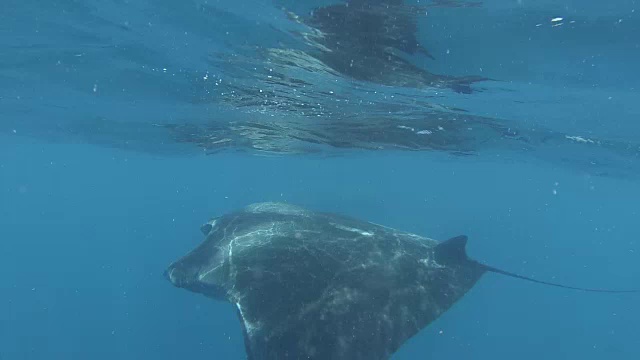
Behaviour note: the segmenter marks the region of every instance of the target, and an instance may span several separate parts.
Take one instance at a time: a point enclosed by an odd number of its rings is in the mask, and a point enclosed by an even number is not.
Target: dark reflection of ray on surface
[[[393,86],[446,88],[463,93],[472,93],[471,84],[478,81],[486,80],[485,77],[476,76],[456,77],[433,74],[409,61],[405,55],[414,55],[418,54],[434,59],[434,56],[417,40],[419,14],[424,14],[428,7],[407,5],[403,0],[386,0],[374,1],[352,0],[342,4],[336,4],[314,9],[309,16],[305,17],[289,14],[292,19],[308,26],[311,31],[298,34],[313,48],[308,54],[317,59],[333,70],[344,76],[358,80]],[[431,4],[431,6],[460,5],[469,5],[451,1]]]

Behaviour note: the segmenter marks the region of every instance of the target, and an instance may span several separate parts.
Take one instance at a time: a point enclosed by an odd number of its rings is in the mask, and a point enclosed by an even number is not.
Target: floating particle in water
[[[578,142],[586,143],[590,143],[594,144],[596,143],[594,140],[586,138],[584,138],[580,136],[573,136],[565,135],[565,138],[571,140]]]
[[[551,19],[552,27],[555,27],[563,25],[562,20],[563,22],[563,18],[561,17],[556,17]]]

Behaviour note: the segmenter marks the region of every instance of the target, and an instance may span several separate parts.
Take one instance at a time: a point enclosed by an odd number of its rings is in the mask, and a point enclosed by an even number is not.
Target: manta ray
[[[432,239],[334,213],[317,212],[285,203],[258,203],[213,219],[200,227],[206,238],[199,246],[167,268],[164,274],[173,285],[215,299],[235,304],[242,327],[248,360],[319,359],[379,360],[388,359],[409,339],[444,313],[472,288],[485,273],[491,272],[549,285],[588,291],[611,292],[638,292],[634,290],[586,289],[531,279],[483,264],[468,257],[465,250],[467,236],[457,236],[440,243]]]

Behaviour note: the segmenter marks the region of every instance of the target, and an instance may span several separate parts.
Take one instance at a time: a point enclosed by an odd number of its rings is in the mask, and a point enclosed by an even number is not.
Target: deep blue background
[[[245,355],[239,326],[233,308],[172,287],[162,276],[163,268],[203,240],[198,227],[209,218],[257,201],[286,201],[316,209],[342,213],[442,240],[462,233],[470,236],[469,255],[489,264],[526,275],[580,286],[625,288],[640,287],[640,231],[638,227],[640,192],[637,180],[592,177],[577,170],[527,160],[494,161],[495,154],[465,159],[425,153],[359,153],[337,158],[303,157],[270,158],[225,154],[208,157],[164,157],[82,144],[52,143],[19,136],[25,127],[36,131],[39,125],[103,115],[122,121],[151,121],[159,116],[209,118],[215,109],[187,104],[188,86],[182,80],[166,75],[140,79],[128,76],[127,49],[115,55],[95,45],[110,42],[129,45],[140,58],[157,60],[155,65],[206,72],[205,52],[219,45],[202,40],[205,24],[192,20],[189,3],[103,2],[87,7],[77,1],[9,1],[0,18],[0,44],[7,55],[0,60],[0,272],[0,359],[241,359]],[[518,119],[580,134],[593,133],[626,139],[638,139],[638,46],[639,12],[634,1],[577,1],[487,2],[487,8],[460,19],[453,15],[434,18],[433,32],[424,32],[425,40],[441,60],[430,65],[444,73],[469,74],[481,65],[485,73],[503,80],[523,93],[485,93],[459,99],[487,114]],[[406,344],[395,358],[472,359],[640,359],[638,295],[591,294],[546,287],[488,273],[453,309]],[[238,39],[253,36],[252,42],[270,41],[266,23],[281,24],[283,16],[265,0],[254,3],[216,3],[247,21],[220,25]],[[95,16],[95,5],[100,15],[145,31],[136,33],[118,32]],[[549,18],[556,16],[579,19],[572,31],[549,27]],[[87,56],[78,61],[75,46]],[[511,99],[531,100],[515,106]],[[91,89],[98,82],[98,96]],[[153,29],[141,26],[153,21]],[[56,67],[57,59],[68,66]]]

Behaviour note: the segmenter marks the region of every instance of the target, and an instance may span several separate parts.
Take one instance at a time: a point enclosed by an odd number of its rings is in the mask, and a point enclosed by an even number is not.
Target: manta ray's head
[[[225,277],[224,254],[221,253],[221,243],[223,239],[224,233],[216,226],[219,219],[215,219],[201,226],[201,230],[206,237],[204,242],[188,254],[173,263],[165,270],[164,275],[174,286],[194,292],[203,294],[208,297],[218,300],[224,300],[226,293],[224,289]]]

